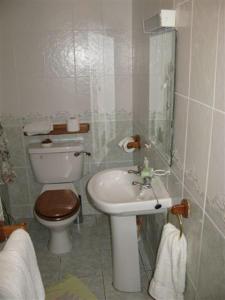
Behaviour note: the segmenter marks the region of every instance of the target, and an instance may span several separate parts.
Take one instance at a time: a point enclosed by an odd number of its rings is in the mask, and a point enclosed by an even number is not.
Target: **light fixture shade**
[[[174,28],[175,26],[175,17],[176,11],[174,10],[159,10],[161,11],[157,14],[143,21],[143,27],[144,33],[149,33],[154,32],[160,30],[164,28]]]

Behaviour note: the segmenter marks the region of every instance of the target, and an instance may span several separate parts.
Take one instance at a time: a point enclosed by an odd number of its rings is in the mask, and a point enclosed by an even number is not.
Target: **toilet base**
[[[72,248],[72,243],[70,235],[68,228],[66,230],[65,228],[61,230],[50,229],[50,237],[48,245],[49,251],[55,254],[62,254],[70,252]]]
[[[72,216],[67,219],[59,221],[49,221],[42,219],[34,213],[36,218],[41,224],[49,229],[49,234],[50,234],[48,246],[49,250],[54,254],[58,255],[70,252],[72,248],[72,243],[69,230],[70,226],[71,225],[72,225],[74,221],[77,217],[79,213],[79,209],[74,216]]]

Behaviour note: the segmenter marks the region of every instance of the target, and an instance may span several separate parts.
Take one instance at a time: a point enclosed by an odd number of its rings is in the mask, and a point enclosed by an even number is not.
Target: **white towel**
[[[151,296],[157,300],[183,300],[183,295],[185,287],[186,264],[187,250],[187,243],[184,234],[180,237],[180,231],[172,224],[169,223],[164,226],[161,239],[160,245],[158,251],[156,264],[156,268],[152,279],[150,283],[149,292]]]
[[[25,125],[23,129],[23,132],[26,132],[27,135],[43,134],[47,134],[51,131],[53,130],[53,125],[51,121],[47,120],[43,120],[41,121],[35,121],[31,123]]]
[[[0,300],[45,300],[45,293],[39,269],[37,263],[37,261],[33,245],[28,233],[22,229],[18,229],[12,233],[4,248],[0,253],[0,264],[1,268],[0,277]]]

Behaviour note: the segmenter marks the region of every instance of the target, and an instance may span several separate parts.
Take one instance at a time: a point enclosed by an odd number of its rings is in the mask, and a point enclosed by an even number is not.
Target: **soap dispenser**
[[[153,168],[150,168],[149,165],[149,161],[147,157],[144,157],[144,164],[143,168],[141,172],[141,176],[143,179],[147,177],[152,177],[153,175]]]

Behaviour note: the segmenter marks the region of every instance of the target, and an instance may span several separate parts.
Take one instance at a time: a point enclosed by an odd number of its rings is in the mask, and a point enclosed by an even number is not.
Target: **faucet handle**
[[[142,168],[138,167],[138,170],[128,170],[129,175],[130,174],[133,174],[140,175],[142,170],[140,169]]]
[[[154,170],[153,172],[153,176],[160,176],[158,177],[168,175],[171,173],[170,170],[165,171],[167,170],[157,169],[159,170]]]
[[[145,177],[143,180],[143,182],[133,181],[132,184],[133,185],[135,186],[136,185],[140,187],[140,189],[150,189],[152,188],[151,181],[152,178],[150,177]]]
[[[139,175],[141,173],[138,171],[132,170],[128,170],[129,175],[130,174],[134,174]]]
[[[141,189],[143,187],[143,183],[135,181],[134,182],[133,180],[132,185],[136,186],[136,185],[140,187]]]

